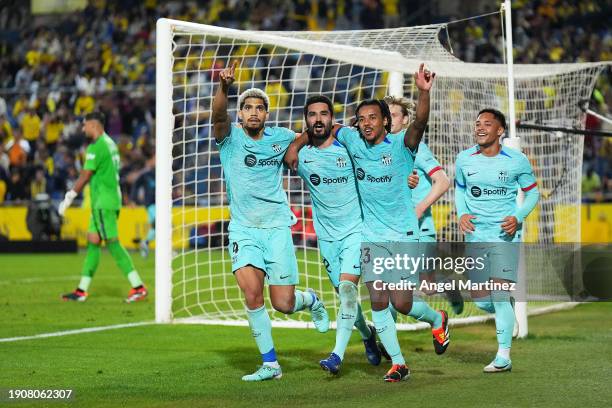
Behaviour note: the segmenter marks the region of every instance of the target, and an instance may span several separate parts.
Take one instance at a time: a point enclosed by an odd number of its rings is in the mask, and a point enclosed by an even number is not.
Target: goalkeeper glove
[[[70,207],[73,201],[77,196],[77,194],[74,190],[70,190],[65,194],[65,198],[64,199],[60,204],[58,210],[60,216],[64,216],[66,209]]]

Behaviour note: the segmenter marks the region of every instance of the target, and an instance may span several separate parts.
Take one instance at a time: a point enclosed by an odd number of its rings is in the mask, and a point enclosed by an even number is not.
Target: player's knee
[[[246,292],[245,290],[244,294],[245,298],[245,302],[248,308],[252,310],[256,309],[262,306],[264,303],[263,293],[258,293],[255,291],[250,291]]]
[[[272,305],[274,309],[281,313],[286,314],[290,314],[294,312],[295,299],[272,299]]]
[[[375,311],[381,311],[387,308],[388,306],[388,302],[372,301],[371,304],[372,310]]]
[[[407,315],[409,314],[412,308],[412,302],[410,301],[399,301],[397,302],[392,302],[392,305],[394,309],[398,312],[402,314]]]
[[[358,291],[356,286],[353,282],[347,281],[342,281],[339,283],[338,290],[341,304],[346,307],[351,309],[356,307],[357,303]]]

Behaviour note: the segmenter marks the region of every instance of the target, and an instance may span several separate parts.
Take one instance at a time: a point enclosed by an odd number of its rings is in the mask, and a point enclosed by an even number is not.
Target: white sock
[[[278,361],[273,361],[275,362],[264,362],[263,365],[266,365],[276,369],[280,368]]]
[[[88,291],[90,284],[92,280],[92,277],[86,276],[82,276],[79,283],[78,288],[86,292],[87,291]]]
[[[510,360],[510,348],[498,348],[497,355],[498,355],[506,359],[506,360]]]
[[[127,278],[133,288],[143,285],[143,283],[136,270],[130,272],[127,276]]]

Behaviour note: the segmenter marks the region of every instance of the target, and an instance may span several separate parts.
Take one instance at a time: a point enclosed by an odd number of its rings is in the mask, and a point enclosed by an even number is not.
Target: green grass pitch
[[[568,311],[530,318],[529,339],[515,342],[512,353],[514,369],[511,374],[485,375],[481,371],[497,351],[493,323],[452,329],[450,349],[442,357],[434,354],[429,332],[399,332],[400,341],[412,371],[411,379],[399,384],[384,384],[381,379],[389,365],[374,367],[367,364],[357,333],[353,334],[341,376],[334,378],[322,371],[317,362],[333,348],[334,330],[322,335],[313,330],[274,329],[276,347],[284,373],[282,380],[262,383],[243,383],[239,377],[256,369],[259,358],[248,328],[198,325],[151,325],[58,337],[0,343],[0,404],[8,406],[160,407],[309,406],[335,407],[444,406],[552,406],[556,407],[609,406],[612,395],[608,382],[612,375],[612,326],[609,322],[612,304],[585,304]],[[91,327],[147,321],[154,319],[154,300],[130,305],[121,302],[130,288],[108,254],[104,253],[87,302],[80,304],[60,302],[60,294],[73,289],[76,285],[84,254],[74,255],[0,255],[0,339]],[[9,403],[5,400],[8,388],[31,389],[69,388],[74,390],[74,399],[68,403],[44,401]],[[153,291],[153,260],[142,261],[135,253],[132,259]]]

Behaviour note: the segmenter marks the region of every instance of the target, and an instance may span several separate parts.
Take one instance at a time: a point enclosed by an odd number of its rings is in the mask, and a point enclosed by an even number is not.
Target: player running
[[[516,282],[517,276],[519,249],[516,245],[499,243],[520,242],[523,221],[536,206],[539,196],[537,185],[530,163],[526,156],[519,151],[500,144],[500,138],[506,129],[505,116],[500,111],[493,109],[482,109],[475,122],[475,131],[476,145],[459,153],[456,159],[456,180],[455,199],[460,230],[465,234],[466,242],[471,243],[470,252],[487,259],[485,275],[470,273],[470,281]],[[511,297],[509,291],[472,291],[471,295],[477,307],[490,313],[495,313],[498,347],[497,355],[490,364],[484,367],[484,372],[489,373],[511,371],[512,367],[510,353],[515,317]],[[520,207],[515,203],[519,186],[525,193],[525,199]]]
[[[441,198],[444,193],[450,188],[450,180],[442,166],[425,143],[421,141],[414,165],[413,176],[416,183],[412,191],[412,200],[419,223],[419,242],[425,243],[424,250],[433,256],[433,243],[437,242],[436,231],[431,206]],[[408,128],[415,115],[415,103],[403,97],[385,96],[384,100],[388,104],[392,120],[391,133],[397,134]],[[450,290],[445,293],[455,314],[462,314],[464,303],[459,290]],[[436,282],[435,271],[421,271],[421,277],[430,282]]]
[[[384,101],[370,100],[361,102],[357,108],[356,119],[359,130],[347,127],[339,128],[335,137],[348,151],[354,164],[363,215],[362,241],[377,247],[379,243],[401,243],[418,242],[419,231],[407,179],[412,171],[417,150],[428,120],[429,112],[429,94],[435,74],[428,75],[422,63],[414,77],[419,93],[416,119],[404,133],[399,135],[390,135],[391,119],[389,109]],[[392,359],[392,367],[384,377],[384,381],[395,382],[406,379],[410,373],[400,349],[395,324],[389,308],[389,302],[400,312],[431,324],[436,352],[441,355],[449,345],[447,318],[445,311],[436,312],[423,301],[413,302],[411,289],[400,290],[376,289],[374,279],[368,278],[366,285],[370,293],[373,321],[380,339]],[[301,137],[291,148],[287,162],[294,166],[294,157],[304,141]]]
[[[86,151],[86,159],[83,169],[72,190],[68,191],[58,210],[60,215],[64,216],[66,210],[77,196],[82,191],[86,184],[90,183],[92,213],[90,217],[88,232],[88,246],[79,284],[75,291],[62,296],[63,301],[85,301],[88,296],[88,290],[99,263],[101,251],[100,245],[102,240],[106,242],[106,246],[117,264],[132,286],[125,301],[129,303],[144,300],[147,296],[148,292],[133,264],[131,257],[118,240],[118,227],[117,222],[121,206],[122,199],[119,184],[119,168],[120,160],[117,146],[104,130],[104,114],[97,112],[86,114],[83,126],[83,131],[87,138],[92,139]]]
[[[322,258],[330,280],[339,296],[340,305],[337,317],[336,344],[329,357],[320,361],[320,366],[333,374],[338,374],[354,326],[358,329],[364,343],[366,356],[369,362],[374,365],[380,364],[381,354],[377,347],[375,329],[367,325],[358,297],[358,284],[361,272],[360,262],[362,217],[353,168],[348,152],[333,136],[332,129],[334,122],[332,101],[322,94],[308,98],[304,108],[309,145],[299,151],[298,175],[305,181],[312,199],[314,225]]]
[[[271,302],[274,308],[282,313],[289,314],[306,309],[310,309],[316,329],[325,333],[329,327],[329,318],[324,306],[312,290],[302,291],[294,289],[299,281],[297,264],[290,229],[297,220],[289,208],[286,195],[282,187],[283,156],[288,146],[295,139],[295,133],[285,128],[264,126],[268,115],[269,100],[267,95],[259,89],[248,89],[239,96],[239,109],[238,116],[242,123],[241,127],[232,125],[227,111],[228,103],[228,89],[234,81],[236,62],[220,73],[220,83],[214,96],[212,113],[213,131],[220,153],[220,159],[223,167],[231,216],[229,227],[229,250],[232,262],[232,270],[244,295],[250,327],[264,363],[255,373],[241,377],[245,381],[257,381],[280,378],[282,373],[275,351],[271,331],[271,322],[263,298],[264,281],[268,283]]]

